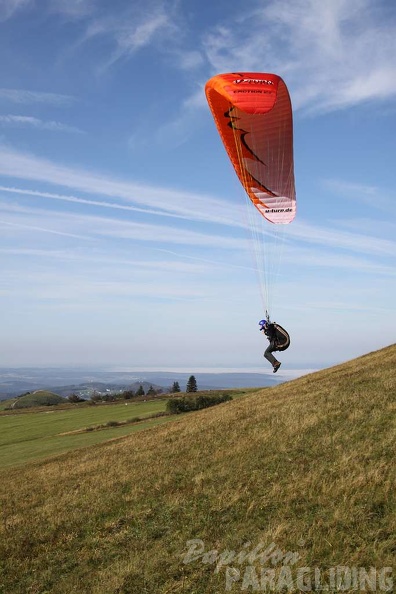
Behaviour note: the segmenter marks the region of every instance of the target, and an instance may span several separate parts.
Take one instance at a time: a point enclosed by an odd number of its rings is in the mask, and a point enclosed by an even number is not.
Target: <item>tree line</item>
[[[112,393],[104,394],[95,392],[90,396],[90,401],[95,402],[112,402],[122,400],[129,400],[136,397],[148,396],[153,397],[163,393],[162,389],[155,390],[152,385],[151,385],[146,392],[141,384],[135,392],[131,389],[126,390],[119,393]],[[198,388],[197,382],[195,376],[191,375],[187,382],[185,391],[188,393],[192,393],[197,392]],[[68,400],[73,403],[83,402],[87,400],[75,393],[68,395]],[[178,381],[175,381],[169,389],[169,393],[180,393],[181,391],[180,385]]]

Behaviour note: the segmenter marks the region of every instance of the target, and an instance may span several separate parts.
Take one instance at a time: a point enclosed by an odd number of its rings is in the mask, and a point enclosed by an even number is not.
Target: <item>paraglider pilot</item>
[[[264,353],[264,357],[273,365],[273,373],[277,372],[281,365],[281,363],[276,359],[272,353],[275,351],[282,351],[287,349],[290,344],[290,338],[288,332],[278,325],[279,324],[272,323],[268,320],[261,320],[259,323],[259,328],[266,336],[270,343]]]

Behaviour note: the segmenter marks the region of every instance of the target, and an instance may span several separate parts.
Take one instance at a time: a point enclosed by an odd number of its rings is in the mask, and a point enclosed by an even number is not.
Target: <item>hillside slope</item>
[[[43,406],[52,406],[64,403],[68,403],[68,400],[55,393],[45,390],[38,390],[31,393],[29,393],[16,399],[13,406],[14,409],[29,408]]]
[[[396,344],[355,360],[205,411],[188,415],[168,425],[109,444],[88,448],[46,463],[38,463],[0,476],[3,521],[0,530],[0,593],[39,592],[64,593],[164,593],[213,594],[228,591],[263,591],[259,559],[229,559],[229,566],[215,571],[214,554],[187,559],[187,541],[198,538],[206,552],[216,549],[219,555],[227,550],[250,552],[257,546],[279,553],[265,564],[279,573],[287,562],[280,552],[295,554],[288,566],[294,580],[298,567],[320,568],[325,576],[335,566],[389,568],[394,560],[395,508],[394,444],[395,440]]]

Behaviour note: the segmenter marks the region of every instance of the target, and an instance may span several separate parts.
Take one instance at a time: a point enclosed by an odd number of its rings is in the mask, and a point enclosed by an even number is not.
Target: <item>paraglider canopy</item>
[[[205,93],[218,130],[233,166],[250,200],[263,216],[272,223],[281,224],[288,224],[294,219],[296,211],[296,201],[294,177],[292,109],[288,90],[283,80],[277,74],[261,73],[229,73],[216,75],[206,83]]]

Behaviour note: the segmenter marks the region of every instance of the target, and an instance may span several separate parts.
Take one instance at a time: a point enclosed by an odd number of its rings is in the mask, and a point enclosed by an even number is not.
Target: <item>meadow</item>
[[[3,403],[3,410],[0,414],[0,468],[22,465],[33,460],[43,459],[79,448],[96,444],[111,440],[173,420],[174,415],[165,415],[168,397],[165,395],[151,400],[140,399],[108,403],[100,402],[94,405],[88,403],[72,404],[13,410],[4,410],[9,403]],[[246,391],[235,389],[228,392],[236,399]],[[222,392],[213,390],[213,395]]]
[[[355,360],[197,412],[186,414],[160,426],[44,460],[0,471],[1,524],[0,529],[0,591],[5,594],[167,594],[171,593],[206,594],[249,591],[280,591],[293,593],[320,590],[320,584],[297,581],[298,570],[312,570],[315,579],[320,575],[330,583],[328,593],[358,591],[355,575],[365,582],[366,591],[393,591],[396,522],[395,471],[396,345]],[[332,568],[345,568],[341,583],[332,582]]]
[[[142,418],[165,411],[166,403],[165,399],[160,401],[134,402],[88,406],[69,408],[48,407],[49,411],[41,408],[38,412],[31,408],[27,411],[0,415],[0,468],[21,465],[32,460],[41,459],[78,448],[95,444],[153,426],[168,420],[168,417],[161,417],[137,423],[130,423],[111,427],[112,423],[122,423],[137,417]],[[94,430],[96,426],[101,426],[110,424],[100,429]]]

